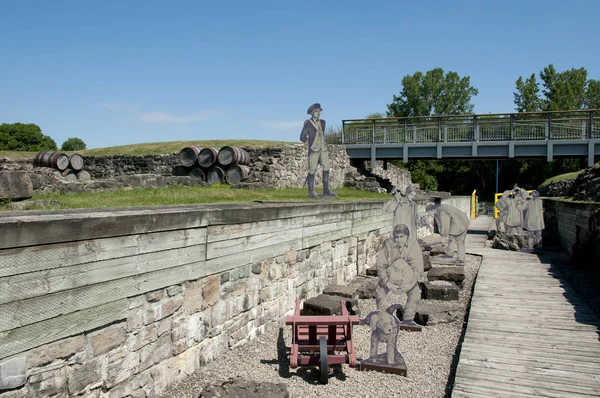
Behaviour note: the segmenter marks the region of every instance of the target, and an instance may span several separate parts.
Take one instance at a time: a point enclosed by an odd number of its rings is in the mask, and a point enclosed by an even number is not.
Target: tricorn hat
[[[313,112],[314,111],[318,109],[318,110],[323,111],[319,103],[313,103],[308,109],[307,114],[312,114]]]

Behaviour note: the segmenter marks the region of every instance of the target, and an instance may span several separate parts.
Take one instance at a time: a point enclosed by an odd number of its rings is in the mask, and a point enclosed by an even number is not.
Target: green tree
[[[586,91],[586,95],[584,103],[586,108],[591,109],[600,109],[600,80],[589,79],[587,83]]]
[[[541,106],[541,100],[539,96],[539,88],[535,74],[533,74],[524,81],[522,77],[520,76],[516,83],[517,92],[513,93],[517,112],[536,112],[540,110]]]
[[[66,151],[73,151],[82,150],[86,149],[86,145],[84,141],[82,139],[75,137],[71,138],[69,138],[65,141],[63,143],[61,147],[61,150]]]
[[[377,112],[374,113],[368,114],[366,117],[366,119],[381,119],[387,117],[381,113]]]
[[[412,75],[406,75],[402,80],[402,89],[399,96],[394,95],[392,103],[387,105],[388,109],[387,116],[400,117],[442,115],[453,115],[473,113],[474,106],[471,102],[471,98],[478,94],[478,90],[470,85],[470,77],[461,77],[455,72],[451,71],[445,74],[443,68],[435,68],[425,73],[417,72]]]
[[[0,125],[0,150],[11,151],[33,151],[56,150],[57,148],[56,142],[51,138],[43,134],[39,126],[30,123],[30,124],[17,123],[11,124],[4,123]]]
[[[429,116],[434,115],[453,115],[473,113],[474,106],[471,102],[471,98],[478,94],[478,90],[470,85],[470,77],[461,77],[455,72],[444,73],[443,68],[435,68],[425,73],[417,72],[412,75],[406,75],[402,80],[402,89],[399,96],[394,95],[392,103],[387,105],[387,115],[393,117]],[[428,161],[412,160],[405,164],[399,161],[399,166],[410,171],[412,181],[419,184],[422,189],[429,190],[446,189],[443,179],[439,178],[450,164],[448,161]],[[450,176],[449,181],[453,181],[452,192],[456,192],[457,176]]]

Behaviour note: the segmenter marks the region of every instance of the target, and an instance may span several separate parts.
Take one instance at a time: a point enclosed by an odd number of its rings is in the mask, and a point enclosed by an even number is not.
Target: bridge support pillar
[[[375,145],[371,145],[371,168],[372,170],[376,168],[376,147]]]
[[[440,159],[442,158],[442,144],[438,142],[437,145],[437,158]]]
[[[551,140],[548,140],[547,143],[547,161],[550,162],[553,160],[553,144]]]
[[[595,155],[595,140],[589,139],[588,142],[588,167],[592,167],[594,165]]]
[[[514,141],[509,141],[509,150],[508,157],[510,158],[514,158]]]
[[[408,162],[408,145],[405,143],[403,146],[403,161],[404,163]]]
[[[478,143],[474,142],[472,144],[472,157],[477,157],[477,148],[478,150],[477,144]]]

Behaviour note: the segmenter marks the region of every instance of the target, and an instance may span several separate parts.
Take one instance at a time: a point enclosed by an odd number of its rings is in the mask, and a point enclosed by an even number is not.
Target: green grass
[[[248,148],[270,147],[293,144],[299,142],[270,141],[255,140],[208,140],[204,141],[181,141],[165,142],[145,143],[94,149],[78,151],[71,151],[74,153],[78,153],[84,156],[130,155],[167,154],[175,152],[179,152],[182,148],[193,145],[203,147],[213,147],[220,148],[227,145]],[[39,152],[0,151],[0,157],[5,157],[11,159],[33,158]]]
[[[546,186],[553,182],[564,181],[564,180],[573,179],[577,177],[581,172],[586,171],[584,170],[579,170],[579,171],[567,173],[555,176],[552,177],[548,179],[541,184],[542,186]]]
[[[84,192],[65,194],[37,194],[30,200],[55,200],[60,202],[60,209],[91,208],[106,208],[152,206],[234,202],[248,202],[256,200],[285,201],[308,201],[306,188],[273,189],[255,190],[231,188],[228,184],[205,187],[174,186],[167,188],[144,188],[99,192]],[[334,190],[341,200],[391,199],[390,195],[344,188]],[[43,208],[33,202],[26,210],[37,210]],[[9,207],[0,205],[0,210],[7,211]]]

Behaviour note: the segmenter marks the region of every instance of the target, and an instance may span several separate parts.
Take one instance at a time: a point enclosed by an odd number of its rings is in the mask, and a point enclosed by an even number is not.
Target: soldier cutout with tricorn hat
[[[323,188],[324,192],[322,197],[338,197],[335,193],[330,190],[330,169],[328,153],[324,135],[326,122],[320,118],[320,114],[323,110],[319,103],[314,103],[308,108],[307,113],[312,116],[305,121],[300,136],[300,140],[304,143],[308,143],[308,174],[307,178],[309,198],[319,198],[314,189],[317,167],[320,163],[323,169]]]

